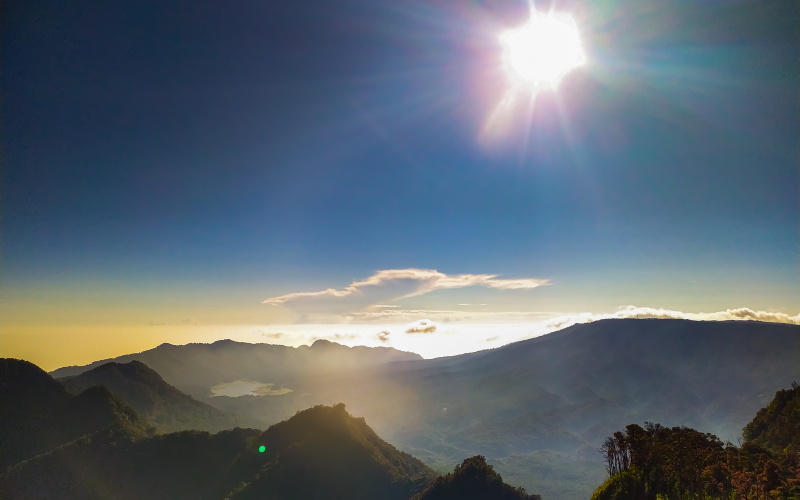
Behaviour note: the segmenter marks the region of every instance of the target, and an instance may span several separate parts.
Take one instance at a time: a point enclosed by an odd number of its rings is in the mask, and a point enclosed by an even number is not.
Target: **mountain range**
[[[362,418],[353,418],[342,405],[312,407],[264,431],[238,428],[213,434],[197,430],[160,434],[105,386],[92,386],[73,396],[63,385],[32,364],[22,360],[0,359],[0,405],[3,467],[0,471],[0,497],[7,499],[47,498],[70,499],[210,499],[370,499],[405,500],[425,488],[438,474],[418,460],[381,440]],[[139,362],[122,365],[109,364],[93,374],[113,372],[117,382],[130,375],[140,387],[143,378],[162,386]]]
[[[775,392],[800,377],[800,326],[757,322],[700,322],[670,319],[615,319],[577,325],[547,335],[472,354],[428,360],[389,348],[352,348],[325,341],[298,348],[221,341],[212,344],[164,345],[148,351],[116,358],[115,362],[141,361],[164,376],[164,380],[201,401],[238,416],[241,425],[264,428],[311,406],[343,402],[356,414],[365,416],[380,435],[439,470],[450,469],[466,456],[484,455],[504,476],[551,499],[587,497],[604,473],[596,450],[606,436],[629,423],[649,421],[704,429],[734,443],[741,435],[741,429]],[[241,380],[254,381],[292,390],[279,395],[228,397],[211,395],[212,387]],[[53,376],[75,375],[103,364],[57,369]],[[573,488],[565,494],[564,483]]]

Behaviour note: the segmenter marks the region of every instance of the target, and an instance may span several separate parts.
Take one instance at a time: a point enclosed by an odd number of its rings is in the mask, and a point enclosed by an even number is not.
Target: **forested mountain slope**
[[[745,428],[746,441],[739,447],[723,442],[713,435],[685,427],[665,427],[647,422],[644,428],[633,424],[607,438],[602,447],[607,469],[611,477],[595,491],[592,500],[678,500],[698,498],[726,500],[732,498],[750,500],[769,498],[787,500],[800,499],[800,449],[791,441],[796,440],[794,412],[800,399],[800,392],[795,386],[791,391],[780,390],[771,402]]]
[[[192,430],[149,437],[130,426],[109,426],[13,466],[0,476],[0,492],[3,499],[56,498],[67,500],[162,500],[207,500],[271,498],[277,500],[308,499],[345,500],[368,500],[373,499],[404,500],[421,490],[436,476],[435,472],[413,457],[396,449],[379,438],[362,419],[356,419],[346,412],[344,404],[331,407],[318,406],[304,411],[264,432],[251,429],[235,429],[214,434]]]
[[[159,374],[142,363],[134,360],[124,364],[112,362],[104,364],[75,376],[57,379],[72,392],[77,394],[92,386],[101,385],[108,387],[116,395],[136,410],[137,413],[163,432],[172,432],[182,430],[207,430],[213,432],[236,427],[238,423],[235,415],[220,410],[197,400],[166,383]]]
[[[64,386],[34,364],[21,360],[0,357],[0,471],[20,461],[45,453],[85,435],[104,429],[125,427],[132,435],[152,435],[155,431],[139,417],[136,412],[104,387],[93,387],[76,395],[70,394]]]

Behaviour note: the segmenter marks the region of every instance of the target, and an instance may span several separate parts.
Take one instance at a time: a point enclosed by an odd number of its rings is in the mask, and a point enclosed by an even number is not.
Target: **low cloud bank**
[[[679,311],[641,307],[629,305],[613,313],[596,314],[592,313],[583,313],[560,316],[546,322],[546,326],[553,328],[563,328],[574,324],[590,322],[603,319],[624,318],[649,318],[703,320],[710,321],[728,321],[735,320],[772,322],[790,324],[800,324],[800,314],[793,316],[784,313],[761,311],[757,311],[747,308],[728,309],[724,311],[705,313],[687,313]]]

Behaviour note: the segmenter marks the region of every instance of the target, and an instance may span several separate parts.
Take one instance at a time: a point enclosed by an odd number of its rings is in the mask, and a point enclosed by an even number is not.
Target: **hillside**
[[[384,442],[360,419],[349,416],[343,404],[332,407],[315,406],[263,432],[249,429],[236,429],[212,435],[206,432],[190,431],[141,438],[124,429],[113,432],[101,431],[17,465],[0,477],[0,490],[8,500],[28,498],[95,499],[211,500],[265,498],[280,500],[298,499],[363,500],[373,499],[404,500],[425,487],[436,474],[419,461]]]
[[[134,360],[125,364],[110,362],[76,376],[58,379],[67,389],[76,394],[96,385],[102,385],[107,387],[135,410],[142,417],[160,430],[166,432],[194,429],[214,432],[236,427],[238,422],[235,416],[196,400],[165,382],[159,374],[142,363]]]
[[[759,411],[753,420],[744,428],[743,435],[747,441],[766,448],[774,453],[781,453],[791,446],[800,451],[800,387],[793,383],[791,389],[779,391],[769,405]]]
[[[797,396],[797,387],[790,391],[779,391],[771,402],[746,426],[745,435],[751,437],[739,447],[720,441],[716,436],[685,427],[668,427],[647,423],[644,428],[633,424],[607,438],[602,446],[607,470],[610,476],[593,494],[592,500],[643,500],[699,498],[727,500],[734,497],[745,500],[769,498],[795,500],[800,498],[800,452],[791,441],[797,435],[791,431],[793,423],[791,415]]]
[[[461,464],[456,467],[453,473],[439,477],[421,493],[414,496],[411,500],[541,500],[540,495],[530,495],[522,488],[514,488],[503,482],[502,477],[494,470],[492,466],[487,464],[484,457],[476,456],[464,460]]]
[[[26,361],[6,358],[0,358],[0,464],[0,472],[15,463],[45,453],[85,435],[104,429],[124,427],[134,436],[152,434],[153,430],[127,405],[104,387],[93,387],[76,395],[70,394],[65,387],[35,365]]]

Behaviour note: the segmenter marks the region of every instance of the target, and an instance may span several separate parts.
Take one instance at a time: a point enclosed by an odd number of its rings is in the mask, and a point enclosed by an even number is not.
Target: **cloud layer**
[[[329,289],[322,291],[293,293],[267,299],[263,303],[271,305],[282,305],[302,314],[334,314],[358,311],[371,306],[388,307],[383,305],[394,300],[421,295],[437,290],[462,288],[480,285],[495,289],[512,290],[530,289],[549,284],[547,279],[498,279],[497,275],[479,274],[448,275],[434,270],[412,269],[386,270],[378,271],[366,280],[354,282],[343,290]]]
[[[654,318],[717,321],[746,320],[792,324],[800,324],[800,314],[794,317],[784,313],[763,311],[757,311],[747,308],[728,309],[724,311],[705,313],[689,313],[658,308],[640,307],[629,305],[613,313],[596,314],[592,313],[583,313],[560,316],[549,320],[546,325],[553,328],[563,328],[573,324],[590,322],[603,319],[620,318]]]

